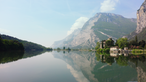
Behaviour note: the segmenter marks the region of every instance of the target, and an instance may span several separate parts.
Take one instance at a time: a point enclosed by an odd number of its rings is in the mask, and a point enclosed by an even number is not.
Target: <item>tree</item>
[[[117,41],[116,39],[115,47],[116,46],[118,46]]]
[[[116,43],[118,44],[116,45],[120,46],[118,47],[123,49],[124,47],[128,47],[128,43],[129,45],[128,40],[127,38],[119,38]]]
[[[97,41],[95,49],[97,50],[100,46],[100,43],[98,42]]]
[[[145,44],[145,41],[143,40],[139,42],[139,46],[143,48],[144,48]]]
[[[135,38],[136,43],[138,43],[138,40],[136,35]]]
[[[116,63],[121,66],[127,66],[128,64],[128,57],[120,56],[117,58],[116,59]]]
[[[65,50],[65,47],[63,47],[63,50]]]
[[[68,50],[70,51],[71,50],[68,46]]]
[[[106,47],[108,47],[108,48],[114,45],[114,41],[112,40],[107,40],[106,43]]]
[[[57,50],[62,50],[59,48],[57,48]]]
[[[129,42],[130,45],[137,46],[137,44],[135,40],[133,40]]]

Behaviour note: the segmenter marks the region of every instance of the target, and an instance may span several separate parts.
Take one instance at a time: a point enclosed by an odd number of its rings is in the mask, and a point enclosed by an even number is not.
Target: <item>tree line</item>
[[[116,40],[115,45],[112,40],[106,40],[105,44],[106,44],[104,49],[99,49],[100,48],[100,44],[98,41],[96,47],[95,48],[96,50],[101,51],[102,50],[102,51],[106,49],[107,50],[108,48],[108,51],[110,47],[117,46],[122,49],[125,47],[128,47],[130,49],[146,49],[146,42],[143,40],[142,40],[138,42],[138,40],[137,36],[135,36],[135,40],[128,41],[128,39],[126,38],[120,38]],[[103,44],[101,40],[102,45],[103,47]]]
[[[6,51],[19,50],[24,51],[24,48],[23,44],[15,40],[10,40],[2,39],[0,35],[0,51]]]
[[[124,47],[128,47],[130,49],[146,49],[146,42],[144,40],[138,41],[137,35],[136,37],[135,35],[135,40],[128,41],[128,39],[126,38],[120,38],[116,41],[115,45],[118,46],[118,47],[123,49]]]

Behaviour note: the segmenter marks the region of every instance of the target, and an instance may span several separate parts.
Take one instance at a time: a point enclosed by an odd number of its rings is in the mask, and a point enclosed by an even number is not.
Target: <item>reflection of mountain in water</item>
[[[68,64],[67,67],[71,69],[70,70],[72,74],[77,80],[78,81],[82,81],[86,82],[84,81],[97,82],[122,82],[133,81],[137,80],[137,74],[136,69],[129,66],[120,66],[114,62],[113,61],[112,65],[107,63],[102,63],[101,61],[97,61],[98,58],[95,55],[95,53],[89,52],[77,52],[73,51],[75,52],[65,53],[65,54],[62,52],[59,53],[55,52],[53,53],[54,57],[59,58],[63,60]],[[81,75],[80,79],[79,76],[77,79],[77,75],[78,76]]]
[[[146,82],[146,62],[144,62],[138,61],[138,65],[136,69],[137,69],[138,77],[138,82]]]

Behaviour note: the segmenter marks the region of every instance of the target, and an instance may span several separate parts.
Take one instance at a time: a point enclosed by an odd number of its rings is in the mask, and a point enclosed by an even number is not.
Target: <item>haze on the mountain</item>
[[[97,45],[95,44],[100,41],[105,39],[112,38],[115,40],[123,36],[132,32],[136,29],[136,19],[132,18],[126,18],[120,15],[115,14],[111,13],[97,13],[94,17],[90,18],[83,26],[81,29],[81,31],[76,30],[70,35],[74,35],[75,32],[75,36],[73,37],[67,36],[71,38],[69,39],[63,40],[55,42],[52,47],[57,48],[57,47],[61,47],[61,49],[64,45],[65,47],[78,48],[93,48]],[[58,45],[55,45],[56,44]]]

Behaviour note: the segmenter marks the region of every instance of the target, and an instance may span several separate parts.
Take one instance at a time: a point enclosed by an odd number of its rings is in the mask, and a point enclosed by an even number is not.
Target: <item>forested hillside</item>
[[[24,47],[22,43],[15,40],[10,40],[2,39],[0,35],[0,51],[24,51]]]
[[[29,50],[42,50],[46,49],[44,46],[34,43],[23,40],[21,40],[17,38],[12,37],[7,35],[1,35],[1,38],[5,40],[5,39],[8,40],[14,40],[22,43],[24,47],[24,49],[28,51]]]

